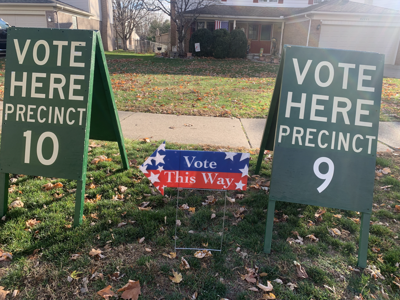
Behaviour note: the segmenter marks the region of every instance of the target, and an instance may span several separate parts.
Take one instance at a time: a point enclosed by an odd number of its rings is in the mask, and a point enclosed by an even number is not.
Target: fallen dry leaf
[[[173,270],[171,271],[173,271],[173,275],[175,276],[171,277],[173,276],[169,276],[170,280],[175,283],[180,283],[182,281],[182,277],[181,273],[178,273]]]
[[[12,294],[12,296],[13,298],[17,296],[20,292],[19,290],[14,290]]]
[[[9,260],[9,261],[13,259],[12,253],[8,252],[4,252],[1,248],[0,250],[0,261],[5,261]]]
[[[214,212],[211,216],[211,219],[213,219],[217,216],[216,215]]]
[[[45,190],[49,190],[53,189],[53,184],[52,183],[49,183],[42,185],[42,189]]]
[[[112,161],[112,159],[110,158],[105,157],[107,156],[102,155],[100,156],[99,156],[95,158],[90,162],[93,164],[98,164],[99,162],[108,161]]]
[[[110,285],[105,288],[97,292],[97,294],[104,298],[105,299],[109,299],[109,297],[118,297],[117,293],[116,295],[111,289],[113,287]]]
[[[176,252],[170,252],[170,254],[163,253],[162,255],[171,259],[177,258],[176,257]]]
[[[210,251],[206,250],[198,250],[200,251],[196,251],[194,254],[195,257],[197,258],[201,258],[208,257],[212,256],[212,253]]]
[[[396,212],[400,212],[400,205],[395,205],[395,207],[394,211]]]
[[[190,265],[189,264],[184,258],[185,257],[181,257],[181,261],[180,268],[182,270],[186,269],[190,269]]]
[[[231,203],[235,203],[235,199],[230,197],[226,196],[226,200],[227,200]]]
[[[276,296],[272,293],[267,293],[269,294],[264,294],[262,299],[271,300],[276,299]]]
[[[138,242],[140,244],[144,242],[145,238],[146,237],[143,237],[139,239]]]
[[[121,298],[128,300],[128,299],[137,300],[139,296],[141,293],[141,288],[139,280],[137,281],[129,280],[127,284],[116,292],[123,292],[121,296]]]
[[[296,261],[294,261],[295,267],[296,265],[297,272],[297,276],[300,278],[304,279],[308,278],[308,275],[305,270],[304,267],[303,267]]]
[[[273,286],[270,281],[267,281],[267,286],[264,285],[260,283],[257,284],[257,288],[258,287],[265,292],[269,292],[273,290]]]
[[[336,228],[329,229],[328,227],[328,230],[331,235],[331,236],[336,237],[336,236],[340,236],[341,234],[340,230],[339,230]]]
[[[16,200],[12,202],[9,206],[10,209],[15,208],[20,208],[24,207],[24,203],[23,202],[19,200]]]
[[[120,192],[120,193],[124,193],[128,188],[124,186],[118,186],[118,188]]]
[[[314,242],[318,242],[320,240],[317,238],[312,234],[309,235],[307,235],[306,238],[308,238],[312,241]]]
[[[292,292],[295,288],[298,288],[297,284],[289,282],[289,283],[286,284],[289,288]]]
[[[117,227],[120,228],[128,224],[124,222],[122,222],[118,224]]]
[[[249,290],[257,292],[260,291],[255,287],[250,287]]]
[[[77,260],[75,259],[79,258],[80,254],[72,254],[70,258],[72,260]]]
[[[26,226],[29,228],[31,228],[40,223],[42,221],[39,221],[35,219],[31,219],[27,221],[26,222]]]
[[[62,188],[63,186],[63,184],[59,182],[55,184],[54,183],[53,188]]]
[[[342,218],[342,215],[340,214],[335,214],[337,215],[333,215],[333,217],[341,219],[339,218]]]
[[[8,291],[4,290],[4,287],[0,286],[0,300],[5,300],[8,293],[9,295],[10,291]]]
[[[348,218],[351,220],[355,223],[358,224],[360,224],[360,219],[358,218]]]
[[[386,167],[382,169],[382,173],[386,175],[390,173],[391,173],[391,171],[389,167]]]

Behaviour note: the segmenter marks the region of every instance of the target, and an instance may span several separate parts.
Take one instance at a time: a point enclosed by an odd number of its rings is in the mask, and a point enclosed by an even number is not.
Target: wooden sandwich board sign
[[[123,168],[128,170],[129,166],[113,94],[100,34],[90,30],[74,30],[19,28],[9,28],[7,40],[7,52],[2,130],[0,156],[0,218],[7,213],[9,173],[55,177],[77,180],[74,226],[79,225],[82,221],[89,139],[112,141],[118,142]]]
[[[271,248],[271,239],[275,205],[275,201],[282,201],[327,207],[362,212],[358,262],[359,267],[366,267],[369,227],[372,206],[380,107],[384,64],[384,55],[375,53],[291,46],[285,46],[283,58],[281,62],[255,172],[259,172],[265,148],[274,152],[264,251],[269,253]]]

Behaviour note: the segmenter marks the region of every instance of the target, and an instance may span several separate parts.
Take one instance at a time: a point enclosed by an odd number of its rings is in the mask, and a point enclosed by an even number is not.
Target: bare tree
[[[178,49],[179,55],[184,55],[184,41],[190,29],[190,25],[198,18],[199,14],[199,9],[212,5],[216,5],[216,0],[154,0],[153,4],[155,9],[160,10],[170,17],[171,21],[176,24],[177,35],[178,39]]]
[[[123,49],[127,51],[127,42],[131,37],[135,29],[142,21],[148,13],[147,7],[145,1],[147,0],[113,0],[113,14],[115,30],[117,34],[117,37],[121,38],[123,45]]]

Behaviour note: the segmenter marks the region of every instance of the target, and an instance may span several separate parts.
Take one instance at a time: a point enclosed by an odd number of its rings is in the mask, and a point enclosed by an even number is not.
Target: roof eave
[[[384,13],[383,14],[363,13],[342,12],[335,12],[317,11],[307,11],[309,12],[304,12],[299,14],[291,15],[284,18],[292,18],[305,15],[308,14],[325,14],[344,15],[360,15],[379,16],[385,16],[400,17],[400,13],[397,14],[393,13],[388,14]]]
[[[39,7],[44,7],[48,6],[53,7],[60,11],[67,11],[71,12],[90,17],[94,15],[93,14],[77,8],[76,9],[71,7],[66,6],[55,3],[0,3],[0,6],[12,5],[13,6],[22,6],[26,7],[27,6],[32,7],[36,7],[41,6]]]

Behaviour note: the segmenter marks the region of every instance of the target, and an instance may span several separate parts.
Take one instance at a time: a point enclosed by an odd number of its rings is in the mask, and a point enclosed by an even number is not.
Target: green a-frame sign
[[[100,33],[88,30],[44,29],[24,28],[10,28],[8,32],[3,117],[0,156],[0,218],[6,214],[8,206],[8,195],[9,173],[63,178],[77,180],[74,227],[82,223],[88,153],[89,139],[114,141],[118,143],[124,170],[130,168],[127,157],[102,43]]]
[[[276,201],[282,201],[357,211],[362,213],[358,263],[359,267],[366,267],[370,216],[372,211],[372,206],[376,156],[384,63],[384,55],[375,53],[294,46],[285,46],[284,53],[280,66],[272,99],[255,172],[259,173],[265,148],[274,151],[264,250],[267,254],[271,251],[272,229]]]

